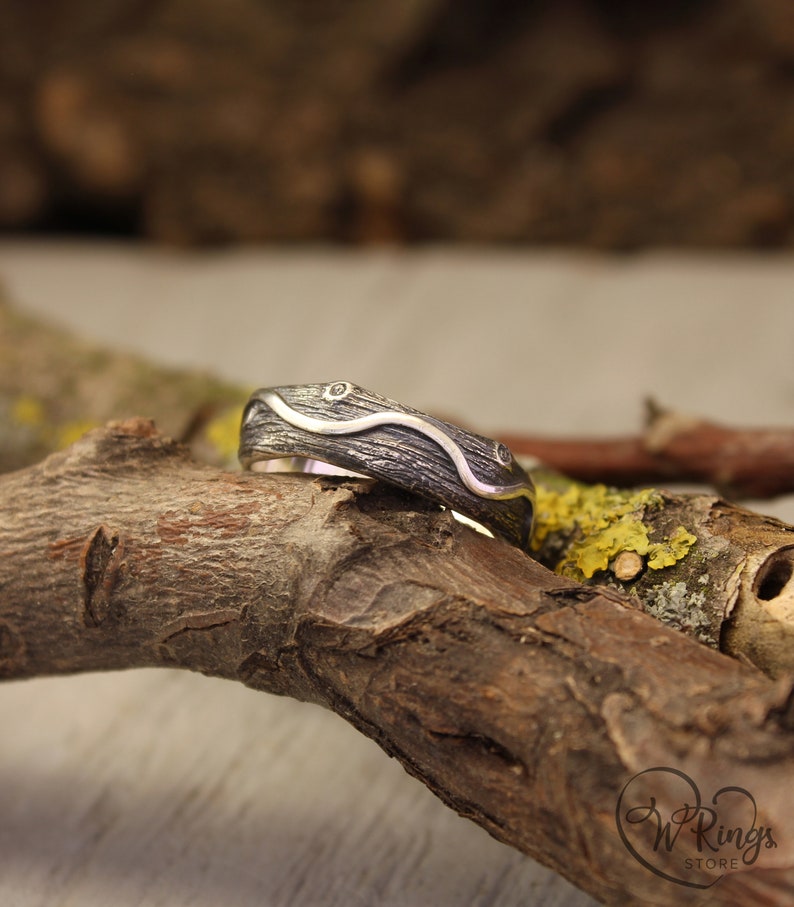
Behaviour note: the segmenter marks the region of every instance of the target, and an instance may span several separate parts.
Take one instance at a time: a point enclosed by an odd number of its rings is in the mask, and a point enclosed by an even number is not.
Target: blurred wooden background
[[[182,244],[273,241],[414,242],[427,240],[575,244],[618,250],[652,246],[790,247],[794,241],[794,14],[790,0],[557,0],[427,0],[382,4],[356,0],[281,3],[276,0],[112,0],[99,4],[86,0],[5,0],[0,6],[0,228],[108,232]]]

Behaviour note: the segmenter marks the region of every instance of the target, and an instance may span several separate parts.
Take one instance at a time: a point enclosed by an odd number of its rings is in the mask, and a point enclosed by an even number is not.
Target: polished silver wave
[[[384,425],[399,425],[418,431],[433,441],[445,451],[453,462],[464,485],[473,493],[483,498],[505,500],[524,496],[534,503],[534,495],[531,488],[523,482],[507,485],[493,485],[482,481],[474,475],[461,449],[448,435],[435,425],[418,415],[402,413],[397,411],[382,411],[347,420],[324,420],[302,414],[288,405],[281,396],[271,389],[259,391],[256,397],[267,404],[281,419],[297,428],[313,433],[327,435],[342,435],[353,434]]]

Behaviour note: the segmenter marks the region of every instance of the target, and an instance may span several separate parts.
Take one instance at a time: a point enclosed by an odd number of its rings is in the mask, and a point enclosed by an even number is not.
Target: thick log
[[[794,886],[794,697],[790,680],[773,681],[642,614],[618,591],[586,587],[550,572],[518,550],[459,525],[446,513],[367,481],[229,473],[196,464],[144,421],[131,421],[92,432],[73,447],[0,480],[0,676],[7,678],[142,666],[178,666],[326,705],[370,736],[458,812],[475,820],[499,839],[533,856],[608,904],[789,904]],[[702,788],[704,809],[688,816],[680,842],[653,852],[636,835],[636,809],[654,795],[661,815],[682,808],[681,788],[642,772],[662,765],[681,773]],[[750,815],[747,797],[730,794],[719,801],[718,820],[725,829],[744,828],[726,842],[697,822],[715,790],[726,787],[751,793],[758,813]]]

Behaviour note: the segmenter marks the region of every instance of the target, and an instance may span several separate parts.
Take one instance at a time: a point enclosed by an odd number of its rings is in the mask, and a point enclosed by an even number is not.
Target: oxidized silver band
[[[434,418],[345,381],[324,384],[288,386],[260,389],[251,396],[243,415],[239,453],[240,462],[247,468],[255,461],[284,457],[304,457],[328,463],[347,471],[372,477],[435,500],[485,526],[515,545],[527,549],[531,531],[535,498],[533,484],[505,445]]]

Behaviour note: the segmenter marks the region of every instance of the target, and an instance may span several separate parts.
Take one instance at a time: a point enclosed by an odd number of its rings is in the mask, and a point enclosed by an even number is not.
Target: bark
[[[167,370],[135,356],[109,351],[17,313],[0,302],[0,471],[27,465],[105,420],[141,411],[155,419],[166,433],[189,442],[195,457],[216,464],[235,462],[241,409],[248,391],[198,372]],[[660,570],[651,569],[645,556],[629,574],[619,551],[599,570],[587,577],[574,569],[573,577],[595,585],[618,585],[655,617],[737,657],[746,658],[773,676],[794,668],[794,582],[786,574],[794,560],[790,527],[778,521],[743,511],[712,495],[661,494],[662,506],[639,507],[636,513],[652,540],[662,540],[682,526],[698,540],[688,556]],[[538,507],[535,554],[548,568],[557,569],[573,545],[598,547],[600,529],[587,526],[581,518],[587,508],[581,503],[568,526]],[[775,449],[752,444],[752,433],[734,430],[734,450],[743,450],[743,472],[749,477],[754,462],[762,482]],[[567,493],[576,485],[538,470],[533,472],[541,505],[551,491]],[[556,463],[580,473],[586,456],[613,443],[575,443],[575,459]],[[641,477],[635,473],[612,474],[602,460],[588,475],[597,481]],[[656,439],[673,438],[689,424],[677,417],[655,430]],[[527,449],[521,438],[509,440],[518,453]],[[569,443],[549,440],[544,454]],[[659,466],[650,478],[660,479],[665,471],[663,455]],[[612,520],[607,508],[601,507],[598,518]]]
[[[228,473],[197,464],[145,422],[135,420],[92,432],[77,444],[35,466],[0,478],[0,675],[7,679],[55,673],[143,666],[178,666],[326,705],[364,731],[455,809],[609,904],[788,904],[794,887],[794,696],[790,681],[774,681],[661,625],[614,590],[590,588],[553,574],[515,548],[472,531],[413,497],[394,493],[372,481]],[[662,879],[632,856],[616,829],[616,805],[629,778],[654,766],[672,766],[711,790],[731,784],[751,792],[759,809],[755,823],[775,842],[750,863],[740,859],[708,890],[688,886],[713,882],[715,873],[690,870],[685,885]],[[679,868],[684,844],[654,856],[658,868],[673,875]],[[653,789],[661,810],[682,806],[674,784]],[[719,812],[727,827],[750,824],[746,809],[730,804]]]
[[[713,494],[676,494],[654,491],[624,492],[597,486],[579,486],[564,479],[551,479],[540,474],[536,478],[539,502],[533,554],[545,565],[590,585],[622,589],[647,613],[713,647],[751,663],[773,677],[794,671],[794,526],[736,506]],[[565,501],[573,501],[571,514],[554,502],[557,488]]]
[[[166,433],[188,442],[194,455],[206,463],[225,464],[235,463],[241,410],[248,391],[198,372],[163,369],[141,358],[107,350],[17,313],[0,301],[0,472],[28,465],[103,421],[139,412],[153,418]],[[604,568],[587,577],[573,570],[574,578],[596,585],[617,585],[653,616],[737,657],[748,659],[774,677],[794,668],[794,582],[790,577],[794,554],[791,528],[781,522],[739,509],[712,495],[660,494],[662,506],[638,507],[637,513],[651,540],[662,540],[682,526],[698,540],[688,555],[661,570],[650,569],[644,556],[628,574],[620,551],[611,555]],[[537,514],[535,556],[552,569],[558,568],[573,544],[599,546],[599,528],[583,524],[584,504],[567,525],[560,525],[541,505]],[[735,449],[744,450],[743,469],[749,478],[754,462],[761,482],[768,471],[770,450],[745,440],[752,435],[735,429]],[[534,470],[540,505],[552,491],[566,493],[577,487],[568,480]],[[557,466],[569,466],[576,476],[591,450],[620,445],[608,442],[576,443],[575,460],[556,460]],[[639,477],[636,473],[611,473],[602,459],[587,476],[598,482]],[[668,421],[665,432],[657,425],[656,440],[675,437]],[[521,438],[508,439],[516,452],[527,451]],[[569,442],[548,440],[544,454]],[[664,465],[645,478],[663,478]],[[678,417],[672,421],[679,431],[688,426]],[[603,506],[598,519],[613,519]]]

